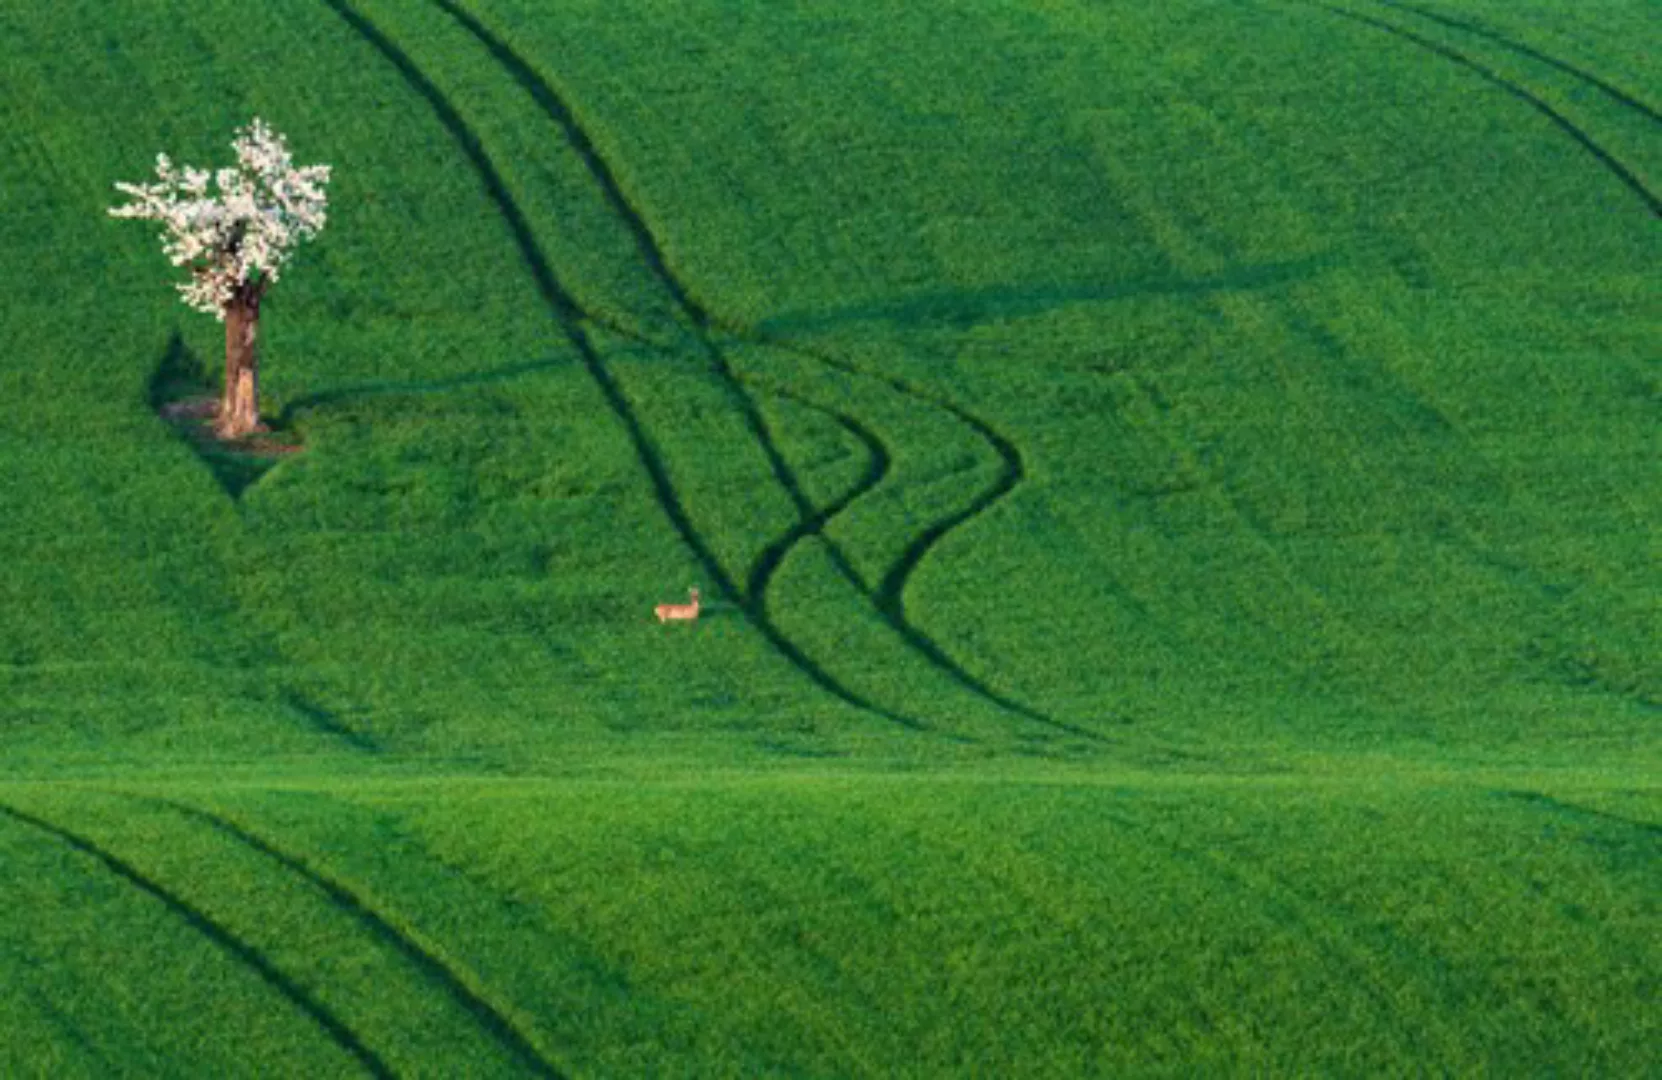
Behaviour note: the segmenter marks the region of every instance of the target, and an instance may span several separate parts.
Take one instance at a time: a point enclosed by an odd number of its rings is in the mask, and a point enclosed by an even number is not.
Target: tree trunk
[[[222,439],[244,438],[260,430],[258,402],[258,362],[257,343],[259,311],[262,289],[258,284],[246,283],[237,286],[224,310],[226,336],[225,375],[223,394],[215,427],[216,433]]]

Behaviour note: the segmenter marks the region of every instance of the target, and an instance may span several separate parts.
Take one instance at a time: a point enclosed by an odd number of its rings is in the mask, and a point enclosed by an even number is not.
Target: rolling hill
[[[1064,1075],[1400,1073],[1642,1075],[1653,1066],[1662,960],[1662,443],[1662,76],[1650,4],[1360,0],[998,0],[960,5],[498,0],[73,1],[0,11],[0,288],[0,1073],[7,1075]],[[230,131],[257,114],[333,172],[330,225],[271,294],[264,323],[265,411],[300,451],[260,462],[215,455],[159,416],[179,392],[212,380],[221,328],[177,304],[152,238],[104,212],[161,150],[189,163],[222,161]],[[695,586],[706,602],[697,623],[661,626],[650,613]]]

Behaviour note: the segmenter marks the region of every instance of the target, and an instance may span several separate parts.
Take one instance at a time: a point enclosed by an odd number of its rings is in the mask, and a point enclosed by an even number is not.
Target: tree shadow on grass
[[[568,356],[559,355],[520,362],[476,372],[467,372],[439,379],[423,380],[392,380],[352,385],[323,390],[295,399],[282,409],[275,421],[278,428],[288,428],[301,413],[368,397],[403,396],[435,394],[504,382],[575,363]]]
[[[1337,264],[1331,253],[1294,260],[1236,267],[1215,275],[1198,278],[1174,278],[1091,284],[1040,286],[1009,285],[967,290],[923,292],[895,299],[831,310],[785,313],[763,321],[756,329],[763,334],[802,334],[866,323],[886,323],[899,328],[943,328],[969,329],[978,325],[1041,315],[1071,305],[1158,296],[1202,295],[1217,292],[1263,289],[1308,279]]]
[[[217,413],[219,392],[201,359],[192,353],[179,334],[174,332],[147,385],[148,405],[196,454],[231,498],[236,499],[279,462],[303,449],[294,422],[305,412],[368,397],[434,394],[512,380],[571,363],[567,356],[546,357],[435,380],[393,380],[326,389],[289,401],[274,415],[263,415],[265,429],[245,439],[225,440],[214,434],[213,422]]]
[[[281,460],[301,450],[297,439],[281,417],[271,428],[242,439],[228,440],[219,438],[212,429],[218,406],[218,395],[201,360],[192,353],[176,330],[151,376],[147,389],[148,402],[153,411],[197,456],[225,492],[235,500]]]

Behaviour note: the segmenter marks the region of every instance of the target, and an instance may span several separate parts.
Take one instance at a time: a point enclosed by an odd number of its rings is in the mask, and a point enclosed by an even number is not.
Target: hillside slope
[[[492,1071],[507,1075],[1114,1073],[1183,1070],[1638,1072],[1655,1040],[1662,703],[1662,469],[1658,469],[1662,102],[1646,5],[1316,2],[877,4],[322,0],[268,6],[61,3],[0,15],[6,315],[0,328],[0,810],[0,1072],[71,1074]],[[267,414],[304,448],[254,478],[205,460],[156,414],[175,382],[212,375],[220,327],[176,304],[152,238],[103,212],[162,150],[188,163],[222,161],[231,129],[257,113],[334,172],[330,226],[273,291],[264,328]],[[696,585],[709,605],[695,625],[660,627],[650,610]]]

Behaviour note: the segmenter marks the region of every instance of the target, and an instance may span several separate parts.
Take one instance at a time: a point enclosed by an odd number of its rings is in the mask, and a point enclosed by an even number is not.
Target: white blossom
[[[284,139],[256,117],[233,141],[238,165],[215,171],[176,166],[164,153],[157,156],[157,182],[146,184],[117,183],[115,187],[134,201],[110,209],[111,216],[159,221],[165,226],[161,236],[164,252],[174,265],[189,268],[191,279],[177,286],[186,304],[222,319],[237,287],[258,282],[262,288],[276,281],[295,244],[316,235],[325,224],[329,165],[294,166]]]

